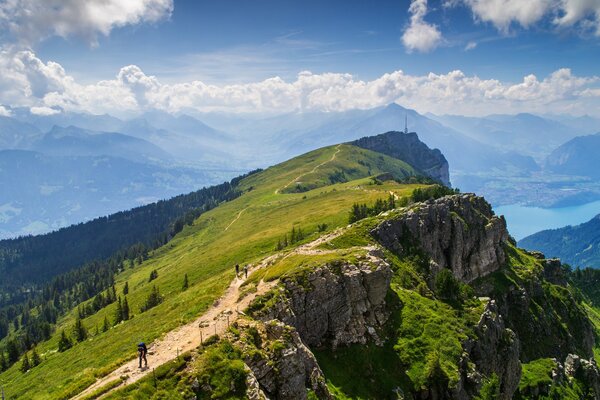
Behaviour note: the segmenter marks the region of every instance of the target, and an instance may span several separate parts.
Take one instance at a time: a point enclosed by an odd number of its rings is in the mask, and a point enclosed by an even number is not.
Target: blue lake
[[[577,225],[588,221],[598,214],[600,214],[600,201],[593,202],[577,206],[558,208],[549,208],[528,207],[517,205],[511,205],[495,207],[494,210],[497,215],[504,215],[506,219],[509,231],[514,238],[519,240],[529,235],[545,229],[551,229],[563,227],[569,225]]]

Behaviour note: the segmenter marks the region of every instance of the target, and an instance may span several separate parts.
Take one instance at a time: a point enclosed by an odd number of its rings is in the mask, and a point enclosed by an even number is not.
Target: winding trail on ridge
[[[310,171],[301,174],[286,184],[286,185],[279,189],[275,190],[275,194],[279,194],[280,192],[284,190],[292,184],[297,181],[304,176],[316,172],[316,170],[322,166],[335,160],[335,159],[337,155],[341,150],[340,148],[341,144],[336,145],[336,150],[330,159],[323,162],[317,165]]]
[[[148,346],[148,368],[139,369],[137,357],[127,362],[99,380],[71,399],[81,399],[108,384],[122,377],[127,377],[124,383],[108,391],[98,398],[102,398],[117,389],[135,382],[152,372],[152,370],[164,364],[177,358],[178,354],[197,348],[201,343],[201,331],[203,340],[214,334],[223,334],[227,329],[229,324],[233,323],[254,298],[265,293],[276,285],[277,281],[269,282],[260,282],[255,293],[248,294],[240,300],[240,289],[245,280],[236,276],[221,297],[204,313],[198,318],[165,334],[163,338],[156,340]],[[267,265],[275,256],[271,256],[266,258],[255,267],[248,270],[248,274]]]
[[[101,399],[116,390],[133,383],[148,375],[156,368],[177,358],[178,355],[196,348],[201,345],[201,337],[205,339],[214,334],[222,335],[228,328],[228,324],[235,322],[254,298],[264,294],[277,285],[278,280],[267,282],[261,280],[258,284],[255,292],[246,295],[240,300],[241,288],[245,280],[236,276],[222,296],[206,311],[196,319],[165,334],[163,338],[156,340],[148,346],[148,368],[139,369],[137,357],[127,362],[106,375],[98,379],[83,391],[72,398],[74,400],[82,399],[86,396],[114,381],[126,377],[123,383],[107,391],[96,399]],[[248,270],[249,274],[268,266],[277,260],[296,254],[312,255],[335,252],[333,250],[317,249],[318,246],[339,236],[346,230],[344,226],[298,247],[285,254],[279,253],[272,254]],[[368,246],[364,249],[369,250],[374,247]],[[244,210],[237,215],[239,217]],[[238,219],[236,218],[230,225]]]
[[[226,231],[241,217],[242,213],[243,213],[250,207],[245,207],[247,208],[242,209],[238,214],[235,219],[231,221],[229,225],[223,230]]]

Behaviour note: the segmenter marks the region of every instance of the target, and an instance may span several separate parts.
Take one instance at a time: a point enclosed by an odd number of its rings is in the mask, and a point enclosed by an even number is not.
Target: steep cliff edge
[[[399,255],[406,255],[417,249],[424,252],[431,260],[430,266],[432,277],[444,268],[449,268],[457,279],[467,283],[500,269],[506,262],[504,246],[509,237],[504,218],[495,216],[489,204],[481,197],[470,194],[462,194],[417,204],[398,216],[385,221],[375,228],[371,233],[384,247]]]
[[[594,330],[583,306],[570,287],[565,270],[558,260],[545,260],[543,256],[515,248],[502,217],[497,217],[483,198],[468,194],[447,196],[389,211],[354,224],[307,253],[306,257],[329,257],[319,265],[301,268],[280,276],[278,285],[267,294],[254,300],[248,310],[249,320],[235,327],[236,333],[228,339],[240,350],[247,369],[251,398],[291,399],[296,398],[400,398],[418,400],[443,399],[464,400],[476,398],[527,399],[550,393],[558,393],[565,398],[600,398],[600,374],[593,360]],[[452,297],[441,291],[438,277],[448,270]],[[548,369],[538,377],[541,364]]]
[[[428,176],[450,187],[449,170],[449,166],[447,161],[443,154],[437,149],[430,149],[425,143],[421,142],[415,132],[405,133],[395,131],[391,131],[380,135],[365,137],[350,143],[353,145],[381,153],[404,161],[416,168]]]

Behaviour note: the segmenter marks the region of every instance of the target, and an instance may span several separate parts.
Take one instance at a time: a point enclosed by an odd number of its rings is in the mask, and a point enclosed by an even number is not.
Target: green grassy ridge
[[[279,194],[274,192],[293,178],[332,157],[336,147],[329,147],[313,152],[310,159],[294,159],[244,179],[240,186],[246,191],[243,195],[204,214],[191,226],[187,226],[170,242],[152,253],[149,259],[132,269],[128,268],[117,276],[115,286],[119,295],[127,280],[130,292],[127,298],[134,318],[112,328],[107,332],[94,335],[95,327],[101,328],[105,317],[112,321],[115,308],[114,304],[83,320],[92,337],[61,354],[56,352],[59,333],[64,328],[68,333],[76,318],[76,310],[60,319],[55,336],[38,346],[38,352],[42,354],[42,364],[32,369],[26,374],[19,372],[19,362],[0,375],[0,379],[11,398],[28,398],[32,399],[63,398],[78,392],[99,376],[105,375],[125,360],[135,357],[135,344],[140,340],[150,342],[183,323],[190,321],[209,307],[222,293],[233,277],[233,264],[254,263],[273,253],[277,239],[289,231],[292,225],[300,226],[308,235],[308,239],[318,237],[317,224],[325,223],[332,229],[346,225],[350,206],[356,202],[372,203],[379,198],[386,198],[390,189],[401,196],[410,194],[413,189],[423,185],[402,185],[391,182],[375,186],[368,177],[354,181],[332,185],[300,194]],[[153,285],[157,285],[165,299],[159,306],[140,314],[139,310]],[[190,284],[189,290],[182,291],[183,276],[187,272]],[[149,284],[148,277],[152,270],[158,270],[158,278]]]
[[[335,398],[344,399],[356,398],[363,399],[388,398],[397,387],[406,393],[414,393],[431,383],[431,379],[439,379],[434,370],[439,367],[450,388],[458,382],[458,365],[463,352],[461,341],[475,337],[474,329],[484,308],[484,303],[474,298],[467,301],[458,308],[435,298],[433,293],[427,287],[422,271],[422,261],[420,255],[399,257],[385,250],[385,257],[394,271],[391,287],[386,299],[392,315],[380,334],[386,339],[382,348],[372,344],[340,347],[335,350],[315,349],[315,354],[324,373],[329,387]],[[340,235],[319,247],[334,252],[313,257],[304,257],[306,263],[327,263],[341,254],[350,254],[357,247],[376,243],[369,233],[370,229],[385,219],[406,211],[406,207],[356,222]],[[287,271],[280,263],[273,266],[282,275],[300,276],[310,270],[301,268],[303,264],[292,261],[285,264]],[[271,306],[280,294],[276,291],[256,300],[259,309]]]
[[[391,174],[394,178],[399,180],[418,175],[417,171],[411,166],[405,162],[385,155],[351,145],[344,144],[335,146],[335,157],[323,160],[323,164],[314,169],[309,170],[299,177],[297,181],[282,189],[281,193],[295,193],[304,192],[340,182],[346,182],[370,176],[377,176],[381,174]],[[312,160],[316,155],[312,152],[305,155],[307,159]]]

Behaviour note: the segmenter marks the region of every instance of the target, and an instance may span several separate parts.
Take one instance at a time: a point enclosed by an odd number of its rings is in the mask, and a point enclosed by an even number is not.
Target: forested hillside
[[[569,264],[574,267],[587,267],[600,268],[600,215],[598,215],[591,220],[580,225],[542,231],[529,236],[519,241],[519,245],[527,249],[540,251],[549,257],[556,257]]]

